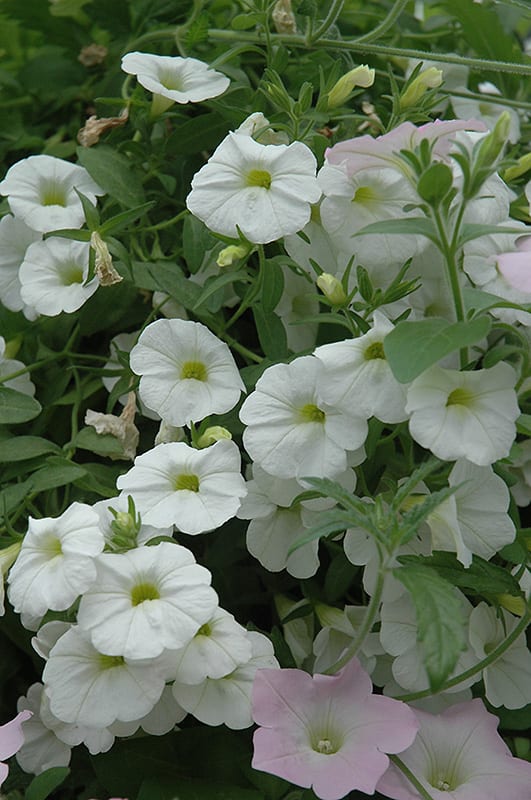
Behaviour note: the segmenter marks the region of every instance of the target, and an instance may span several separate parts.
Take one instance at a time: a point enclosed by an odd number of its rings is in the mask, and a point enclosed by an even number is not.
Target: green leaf
[[[142,205],[145,199],[141,181],[130,160],[110,147],[102,145],[92,148],[85,148],[81,147],[77,149],[78,160],[96,182],[106,193],[126,207],[130,208]]]
[[[223,271],[223,273],[215,277],[209,278],[206,282],[202,291],[193,309],[196,310],[206,303],[206,301],[219,290],[237,281],[241,281],[250,282],[250,278],[245,269],[234,271]]]
[[[339,533],[351,527],[357,525],[366,529],[369,524],[368,519],[351,510],[347,511],[337,508],[329,511],[325,511],[320,513],[319,523],[312,527],[308,528],[304,536],[294,542],[288,551],[288,555],[294,552],[301,547],[309,543],[327,536],[333,533]]]
[[[512,227],[471,223],[467,223],[462,226],[459,241],[459,246],[461,246],[467,242],[486,235],[493,234],[500,234],[504,233],[511,234],[518,234],[522,235],[523,232],[521,228],[517,229]]]
[[[415,321],[401,321],[384,339],[384,351],[395,378],[402,383],[409,383],[435,363],[447,355],[461,348],[471,345],[484,338],[490,330],[491,320],[485,315],[471,321],[451,323],[441,318],[432,318]]]
[[[25,422],[34,418],[40,413],[41,409],[40,403],[32,397],[26,394],[5,386],[0,386],[0,424],[11,424]]]
[[[531,309],[530,304],[522,305],[508,301],[494,294],[489,293],[476,288],[466,287],[463,291],[463,298],[466,310],[479,312],[488,310],[495,307],[503,307],[528,310]]]
[[[516,421],[516,425],[518,433],[531,437],[531,415],[522,413]]]
[[[398,219],[386,220],[370,224],[353,234],[354,237],[362,235],[373,234],[398,234],[421,235],[425,236],[436,243],[437,237],[435,228],[432,222],[424,217],[406,217],[408,218]]]
[[[442,489],[425,496],[425,499],[420,503],[415,505],[403,515],[400,525],[401,535],[400,543],[405,544],[417,533],[419,525],[444,501],[455,493],[458,487],[446,487]]]
[[[280,361],[287,358],[288,353],[286,332],[280,318],[273,312],[265,313],[261,306],[253,306],[253,313],[260,344],[265,355],[275,361]]]
[[[11,511],[18,507],[24,500],[31,490],[31,480],[29,479],[22,482],[7,487],[0,492],[0,519],[3,519],[5,514],[9,515]]]
[[[86,470],[82,467],[64,458],[57,456],[50,456],[47,460],[46,466],[41,468],[32,474],[28,482],[32,492],[40,492],[45,491],[72,483],[77,479],[85,475]]]
[[[393,574],[406,588],[410,594],[415,607],[418,627],[417,636],[419,642],[423,645],[424,661],[431,689],[435,692],[439,690],[455,668],[460,652],[465,648],[465,632],[460,599],[453,586],[439,576],[435,570],[423,566],[409,565],[394,569]]]
[[[62,784],[70,773],[69,767],[52,767],[34,778],[27,788],[24,796],[25,800],[45,800],[51,795],[54,790]]]
[[[284,276],[280,265],[274,260],[270,259],[265,264],[262,276],[262,287],[261,298],[263,311],[266,313],[273,312],[281,298],[284,288]]]
[[[186,308],[192,311],[200,296],[203,288],[184,276],[182,271],[178,265],[167,262],[157,262],[149,263],[133,262],[133,282],[139,288],[144,288],[153,291],[162,291],[169,295]]]
[[[441,162],[438,162],[431,165],[422,175],[417,185],[417,191],[421,198],[431,204],[439,205],[449,191],[452,186],[453,176],[449,167]]]
[[[140,217],[154,206],[156,205],[156,201],[150,201],[134,208],[122,212],[110,218],[100,225],[99,230],[100,235],[103,237],[108,233],[117,231],[122,229]]]
[[[75,187],[73,187],[81,202],[87,226],[90,231],[96,230],[98,227],[100,222],[98,210],[94,203],[91,202],[88,197],[81,192]]]
[[[230,123],[218,114],[214,112],[209,112],[193,118],[179,125],[176,131],[168,137],[165,147],[168,154],[174,159],[176,153],[180,156],[188,156],[206,150],[213,150],[229,131]]]
[[[123,453],[123,446],[116,437],[110,434],[98,434],[93,427],[86,427],[81,429],[73,441],[74,447],[90,451],[102,456],[115,457],[121,458],[127,460]]]
[[[231,21],[231,27],[235,30],[247,30],[251,28],[256,26],[260,21],[260,15],[252,13],[242,13],[234,17]]]
[[[522,591],[516,579],[505,569],[474,555],[470,566],[466,568],[458,561],[455,553],[436,551],[430,556],[418,556],[410,555],[398,557],[399,562],[404,565],[418,565],[434,569],[441,578],[469,593],[493,595],[491,594],[509,594],[515,596],[522,596]]]
[[[60,447],[53,442],[40,437],[28,436],[20,436],[5,440],[0,442],[0,463],[9,463],[37,457],[50,452],[56,453],[60,452]]]

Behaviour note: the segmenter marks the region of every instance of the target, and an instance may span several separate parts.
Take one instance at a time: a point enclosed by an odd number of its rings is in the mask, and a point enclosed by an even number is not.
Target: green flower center
[[[180,377],[182,379],[192,379],[203,382],[207,380],[208,375],[206,367],[202,362],[194,361],[187,361],[182,365]]]
[[[377,200],[377,196],[375,192],[372,187],[366,186],[362,186],[357,189],[352,200],[352,202],[363,204],[367,204]]]
[[[385,359],[385,355],[383,346],[383,342],[375,342],[365,349],[364,356],[365,360]]]
[[[192,474],[181,474],[176,477],[174,484],[174,489],[177,491],[185,490],[195,492],[199,492],[199,479],[196,475]]]
[[[314,404],[305,404],[299,411],[300,416],[302,422],[313,422],[324,423],[326,414]]]
[[[327,755],[335,753],[338,750],[328,738],[324,738],[318,740],[314,748],[318,752]]]
[[[106,670],[114,668],[120,666],[124,664],[124,658],[121,656],[112,656],[100,654],[99,659],[99,665],[101,670]]]
[[[58,265],[58,273],[61,285],[68,286],[75,284],[82,284],[84,280],[83,269],[77,263],[68,262]]]
[[[208,622],[206,623],[200,627],[196,635],[197,636],[210,636],[212,632],[212,629]]]
[[[63,553],[60,539],[53,535],[50,535],[45,542],[45,549],[51,558],[61,555]]]
[[[178,75],[172,71],[168,71],[162,73],[159,78],[160,83],[165,89],[173,91],[183,91],[184,87],[182,78]]]
[[[458,388],[451,392],[447,399],[446,406],[459,405],[464,406],[468,406],[473,398],[472,394],[463,388]]]
[[[157,588],[154,584],[145,582],[147,583],[136,584],[131,591],[131,600],[133,606],[137,606],[146,601],[155,600],[160,599],[160,594]]]
[[[41,193],[40,201],[43,206],[50,206],[55,205],[63,207],[66,207],[67,203],[64,189],[62,187],[52,183],[53,184],[46,185]]]
[[[247,175],[246,182],[247,186],[251,187],[255,186],[264,188],[268,190],[270,189],[272,179],[270,173],[264,170],[252,169]]]

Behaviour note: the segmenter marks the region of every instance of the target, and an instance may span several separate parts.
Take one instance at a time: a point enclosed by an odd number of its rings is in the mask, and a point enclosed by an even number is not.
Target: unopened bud
[[[522,617],[526,611],[526,603],[523,597],[515,596],[508,594],[501,594],[496,596],[499,604],[513,614]]]
[[[232,440],[232,434],[227,429],[220,426],[212,426],[207,428],[197,441],[197,448],[202,449],[210,446],[216,442],[224,439],[228,440]]]
[[[367,88],[373,85],[375,76],[375,70],[365,65],[360,65],[347,73],[340,78],[333,87],[328,95],[328,109],[334,108],[343,105],[355,87]]]
[[[345,304],[347,300],[347,295],[340,281],[334,276],[328,273],[322,273],[317,279],[316,283],[327,299],[335,306],[341,306]]]
[[[531,153],[527,153],[519,158],[516,164],[507,168],[503,174],[503,179],[508,182],[517,178],[524,174],[531,169]]]
[[[21,549],[22,541],[16,542],[5,548],[0,551],[0,575],[5,576],[10,568],[15,562]]]
[[[431,67],[419,73],[408,86],[400,99],[400,105],[402,109],[408,108],[417,104],[428,89],[438,88],[443,83],[443,72],[435,67]]]
[[[249,248],[244,245],[230,245],[220,251],[220,252],[216,260],[217,265],[220,267],[224,267],[231,266],[234,262],[247,256],[249,252]]]
[[[0,349],[0,355],[7,359],[14,359],[19,351],[22,341],[21,336],[16,336],[16,337],[6,342],[4,347],[3,354]]]
[[[481,140],[478,151],[477,165],[489,167],[493,165],[497,159],[506,143],[510,132],[511,120],[509,112],[505,110],[499,116],[493,129]]]

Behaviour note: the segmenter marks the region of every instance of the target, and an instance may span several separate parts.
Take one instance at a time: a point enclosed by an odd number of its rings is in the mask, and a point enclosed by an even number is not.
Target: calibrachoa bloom
[[[372,695],[372,683],[355,658],[345,668],[335,675],[311,675],[295,669],[261,670],[256,675],[253,693],[253,718],[261,727],[254,734],[254,755],[252,763],[254,768],[280,776],[297,785],[312,789],[321,800],[338,800],[355,788],[372,795],[377,783],[389,765],[388,753],[400,753],[412,744],[418,728],[414,714],[405,704],[387,697]]]
[[[81,201],[75,189],[84,194],[92,204],[96,205],[96,197],[104,194],[103,190],[98,186],[83,167],[48,155],[33,155],[14,164],[8,171],[4,179],[0,184],[0,194],[7,195],[10,209],[15,216],[37,231],[44,232],[60,229],[81,227],[85,220],[85,216]]]
[[[23,301],[21,295],[21,287],[19,277],[19,269],[24,259],[26,251],[30,244],[41,239],[41,234],[33,230],[20,220],[8,214],[0,220],[0,298],[3,305],[13,311],[23,310],[27,318],[32,318],[36,315]]]
[[[434,366],[417,377],[408,389],[406,411],[410,416],[409,427],[411,435],[417,442],[443,460],[453,460],[464,458],[480,466],[486,466],[508,455],[516,434],[515,422],[520,413],[514,388],[517,375],[509,364],[501,362],[491,368],[472,371],[447,370]]]
[[[5,780],[9,771],[9,767],[1,761],[10,757],[18,751],[24,742],[24,735],[22,731],[22,723],[30,718],[33,714],[29,711],[21,711],[14,719],[0,727],[0,786]]]
[[[178,319],[162,319],[149,324],[131,351],[130,360],[131,369],[141,376],[139,394],[145,405],[160,414],[161,418],[172,425],[179,426],[202,420],[211,414],[222,414],[232,409],[245,389],[230,349],[201,323]]]
[[[78,613],[78,622],[82,629],[88,632],[95,647],[107,655],[138,659],[152,658],[160,655],[165,648],[177,649],[186,646],[202,625],[208,621],[217,606],[217,595],[210,586],[211,576],[207,569],[197,564],[192,553],[184,547],[168,542],[162,542],[155,546],[143,547],[124,553],[105,553],[95,560],[97,575],[96,583],[82,597]]]
[[[238,228],[249,241],[256,243],[266,243],[301,230],[310,219],[311,205],[319,200],[321,192],[316,179],[316,159],[310,149],[300,141],[287,145],[262,145],[247,135],[232,132],[223,140],[207,163],[192,179],[192,190],[186,200],[188,209],[212,230],[230,237],[238,237]]]
[[[134,467],[118,479],[117,486],[126,494],[133,495],[136,506],[146,524],[161,527],[175,524],[183,533],[196,534],[215,529],[235,515],[240,505],[240,498],[246,494],[245,482],[240,472],[241,455],[236,444],[228,440],[221,440],[206,449],[197,450],[182,442],[172,442],[158,445],[153,449],[136,458]]]
[[[136,76],[139,83],[154,94],[162,96],[173,102],[184,104],[191,102],[197,102],[218,96],[225,92],[230,84],[229,78],[219,72],[210,68],[206,63],[194,58],[163,56],[135,51],[127,54],[122,58],[122,71]]]
[[[528,800],[531,796],[531,764],[522,760],[513,758],[508,748],[497,733],[498,718],[486,711],[481,700],[477,698],[470,701],[452,706],[438,715],[415,710],[420,727],[417,737],[409,749],[400,754],[400,758],[434,800],[522,800]],[[393,800],[418,800],[420,795],[398,768],[392,764],[377,786],[377,790]]]

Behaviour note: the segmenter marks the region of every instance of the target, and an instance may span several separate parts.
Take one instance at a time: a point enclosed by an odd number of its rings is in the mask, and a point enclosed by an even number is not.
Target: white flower
[[[516,374],[511,365],[501,362],[491,368],[472,371],[445,370],[437,366],[430,368],[413,381],[408,390],[406,410],[410,415],[409,427],[411,435],[417,442],[443,460],[454,460],[464,458],[480,466],[486,466],[508,455],[516,434],[515,422],[520,413],[515,390]]]
[[[218,679],[232,672],[239,666],[249,661],[252,654],[252,646],[246,630],[228,612],[218,607],[212,617],[202,625],[189,643],[183,648],[172,655],[175,665],[173,678],[179,683],[194,684],[202,683],[206,678]]]
[[[315,176],[316,160],[310,149],[300,141],[287,145],[261,145],[248,135],[231,132],[220,144],[208,162],[192,179],[192,192],[187,196],[187,208],[213,231],[236,238],[239,228],[249,241],[256,243],[267,243],[302,229],[310,219],[310,204],[318,202],[321,193]]]
[[[523,632],[501,656],[483,670],[482,675],[485,687],[485,696],[494,707],[503,706],[509,709],[519,709],[531,702],[531,654],[527,647],[525,631]],[[472,648],[479,659],[483,659],[497,647],[512,631],[518,623],[518,619],[510,614],[501,607],[498,611],[482,601],[471,613],[469,624],[469,636]]]
[[[383,342],[386,336],[395,327],[382,313],[374,312],[374,327],[364,335],[357,338],[324,345],[317,348],[314,355],[324,363],[326,374],[325,387],[323,391],[323,398],[330,403],[349,401],[357,406],[363,414],[369,417],[374,415],[379,420],[389,423],[401,422],[407,418],[405,411],[406,387],[395,379],[386,359],[383,347]]]
[[[9,600],[17,612],[41,618],[49,609],[59,611],[68,609],[77,597],[88,589],[96,577],[95,556],[103,550],[104,538],[99,528],[97,515],[90,506],[75,501],[63,514],[56,518],[29,519],[28,531],[23,541],[21,551],[9,575]]]
[[[166,319],[153,322],[146,328],[133,348],[130,357],[131,369],[141,376],[139,394],[145,405],[158,413],[165,421],[178,426],[201,420],[211,414],[222,414],[232,409],[238,401],[244,386],[229,348],[201,323],[178,319]]]
[[[122,58],[122,70],[129,74],[136,75],[139,83],[147,90],[181,104],[192,102],[198,102],[218,96],[225,92],[230,84],[229,78],[219,72],[212,69],[205,63],[197,59],[167,56],[163,56],[135,51],[127,54]]]
[[[296,323],[302,321],[307,317],[314,316],[319,313],[319,303],[315,284],[303,276],[296,273],[286,265],[281,265],[284,281],[284,286],[281,298],[274,310],[281,320],[285,328],[288,347],[295,353],[313,348],[316,340],[318,325],[314,322]]]
[[[35,386],[31,380],[29,371],[8,380],[4,380],[3,386],[33,397],[35,394]],[[4,357],[6,346],[5,339],[0,335],[0,377],[4,378],[13,373],[25,368],[26,365],[18,360]]]
[[[38,241],[30,245],[27,250],[19,272],[22,300],[41,314],[54,317],[63,311],[69,313],[79,309],[95,292],[99,285],[97,280],[93,279],[86,283],[89,270],[89,244],[81,242],[53,237],[44,241]]]
[[[143,547],[123,553],[102,554],[96,560],[97,580],[81,599],[78,614],[78,622],[81,629],[89,634],[93,644],[99,651],[108,655],[136,659],[154,658],[162,653],[164,649],[177,649],[187,645],[202,625],[208,621],[217,605],[217,595],[210,586],[211,576],[208,570],[196,563],[192,553],[180,545],[162,542],[155,546]]]
[[[197,450],[182,442],[173,442],[159,445],[135,459],[135,465],[117,480],[117,485],[123,493],[132,495],[137,509],[145,524],[162,527],[174,524],[184,533],[197,534],[212,530],[220,526],[235,515],[240,505],[240,498],[246,494],[245,482],[240,472],[240,453],[236,444],[228,440],[220,440],[208,448]]]
[[[29,709],[32,713],[32,717],[23,723],[24,743],[15,755],[20,768],[26,772],[38,775],[50,768],[69,766],[71,755],[71,748],[57,737],[53,731],[46,727],[41,718],[40,714],[43,695],[43,687],[41,683],[34,683],[29,688],[26,696],[21,696],[16,703],[18,711]]]
[[[138,720],[130,722],[123,722],[117,721],[110,726],[110,731],[115,735],[120,737],[133,735],[140,727],[147,733],[151,735],[163,735],[171,730],[187,716],[187,712],[178,705],[173,696],[171,686],[166,685],[159,700],[148,714]]]
[[[488,560],[503,547],[513,541],[515,534],[515,527],[507,512],[510,498],[508,489],[504,481],[493,472],[491,466],[479,467],[462,458],[457,461],[449,476],[449,486],[458,486],[456,492],[445,500],[428,516],[427,521],[431,531],[433,550],[456,551],[458,560],[467,568],[472,562],[472,553]]]
[[[0,186],[0,194],[7,195],[11,212],[36,231],[47,232],[58,229],[81,227],[85,220],[83,208],[75,189],[85,195],[92,204],[96,205],[96,197],[104,194],[103,190],[95,183],[86,170],[82,167],[48,155],[35,155],[19,161],[10,168]]]
[[[288,364],[277,364],[267,369],[257,382],[255,390],[245,401],[240,412],[240,418],[247,426],[242,438],[248,454],[267,472],[280,478],[305,477],[334,477],[345,470],[347,465],[347,451],[356,449],[364,443],[368,429],[366,416],[354,409],[350,400],[346,403],[329,404],[323,401],[323,389],[326,384],[325,371],[322,362],[312,356],[304,356]]]
[[[33,317],[31,308],[27,306],[22,299],[20,291],[19,269],[24,259],[26,251],[30,244],[41,239],[41,234],[33,230],[20,220],[10,215],[7,215],[0,220],[0,299],[4,306],[13,312],[23,310],[28,319]]]
[[[247,633],[252,649],[252,657],[232,672],[217,680],[208,678],[201,683],[194,685],[175,682],[173,686],[174,697],[181,706],[199,720],[209,725],[226,724],[229,728],[238,730],[252,726],[251,705],[251,692],[256,670],[264,668],[278,668],[278,663],[273,653],[273,646],[270,640],[260,633],[252,631]]]
[[[62,636],[52,649],[43,673],[43,678],[52,713],[62,721],[95,728],[105,728],[116,720],[129,721],[140,719],[151,711],[161,696],[165,683],[162,668],[150,661],[129,661],[120,656],[104,655],[95,649],[86,635],[75,625]]]

